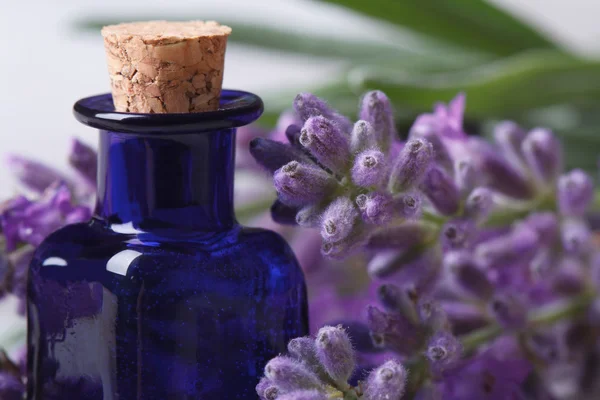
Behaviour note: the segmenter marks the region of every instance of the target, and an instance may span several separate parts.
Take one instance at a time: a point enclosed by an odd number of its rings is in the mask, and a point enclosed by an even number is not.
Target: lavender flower
[[[288,357],[281,356],[273,359],[265,366],[265,377],[271,381],[276,388],[283,391],[288,391],[319,388],[319,381],[316,375],[300,362]]]
[[[379,400],[383,399],[396,400],[400,400],[404,394],[408,372],[401,364],[394,360],[390,360],[371,372],[367,380],[366,387],[363,397],[364,400]]]
[[[354,353],[350,339],[344,329],[340,326],[336,327],[327,326],[320,329],[317,335],[316,344],[316,351],[318,358],[328,374],[339,386],[343,387],[349,379],[355,368],[355,364]]]
[[[437,374],[441,373],[455,365],[460,359],[462,351],[462,344],[450,333],[445,331],[441,331],[433,335],[427,346],[426,356],[432,368]]]
[[[359,215],[359,214],[350,198],[341,197],[334,200],[324,212],[322,216],[321,233],[324,240],[330,242],[338,242],[348,237],[351,233],[355,226],[355,222]]]
[[[350,153],[349,144],[347,138],[339,126],[324,117],[318,116],[309,118],[305,123],[299,138],[300,142],[321,164],[335,172],[341,172],[345,170],[349,163],[350,159]]]
[[[352,126],[349,120],[336,111],[330,108],[324,101],[309,93],[301,93],[296,96],[293,103],[294,108],[297,114],[302,121],[305,122],[312,117],[321,117],[329,119],[338,125],[343,132],[350,132],[351,126]]]
[[[373,91],[365,94],[362,100],[360,114],[360,118],[371,124],[376,135],[377,141],[381,145],[384,150],[388,149],[391,142],[396,136],[395,122],[391,107],[391,104],[387,96],[382,91]]]
[[[586,173],[581,170],[577,169],[561,177],[558,182],[558,200],[560,212],[564,215],[580,217],[584,214],[592,201],[594,194],[593,181]]]
[[[383,181],[386,177],[387,167],[384,154],[380,151],[372,149],[363,152],[357,155],[351,171],[353,181],[359,186],[367,188],[380,186]]]
[[[65,182],[65,177],[57,171],[42,164],[16,155],[13,155],[8,158],[8,166],[9,168],[20,183],[26,188],[34,192],[39,194],[55,183]]]
[[[417,185],[423,180],[433,158],[433,148],[430,143],[422,139],[415,139],[408,142],[403,149],[391,171],[390,182],[390,190],[394,193],[407,190]]]
[[[375,132],[371,124],[364,120],[358,120],[354,125],[351,135],[350,147],[353,153],[359,153],[365,150],[373,148],[377,146],[377,139],[375,136]]]
[[[561,148],[560,144],[554,136],[549,130],[541,128],[536,128],[528,133],[522,144],[522,151],[527,162],[532,171],[539,182],[552,182],[557,178],[562,166]]]
[[[274,184],[280,199],[285,204],[298,206],[307,205],[319,200],[327,195],[330,190],[335,187],[335,180],[328,174],[324,171],[318,168],[300,163],[296,161],[292,161],[274,172]]]
[[[442,214],[447,215],[455,214],[458,210],[460,205],[460,194],[458,189],[451,177],[440,168],[432,167],[426,174],[421,187],[422,190],[436,209]]]
[[[410,135],[421,135],[425,132],[430,131],[443,138],[457,139],[464,138],[463,125],[463,117],[466,98],[464,94],[460,93],[446,106],[440,103],[435,106],[433,114],[423,114],[417,118],[415,122],[411,128]]]
[[[361,212],[363,220],[367,223],[379,225],[383,225],[387,223],[391,220],[394,205],[391,197],[385,193],[375,192],[371,193],[358,195],[355,202]]]
[[[274,172],[283,166],[293,161],[302,162],[310,162],[307,156],[298,149],[266,138],[255,138],[250,143],[250,153],[259,164],[272,173]]]
[[[302,390],[300,391],[296,391],[284,394],[276,398],[279,400],[328,400],[328,396],[324,393],[320,391],[314,390]]]

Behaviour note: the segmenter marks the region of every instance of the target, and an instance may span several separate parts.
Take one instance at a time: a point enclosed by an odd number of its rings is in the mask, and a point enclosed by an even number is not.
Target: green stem
[[[551,325],[564,319],[576,316],[584,312],[590,304],[596,298],[597,293],[591,291],[587,291],[582,294],[568,301],[555,303],[532,312],[528,317],[528,321],[525,329],[534,328]],[[467,354],[474,351],[481,345],[488,342],[501,335],[504,331],[500,325],[495,323],[485,327],[466,335],[462,336],[462,340],[464,351]]]

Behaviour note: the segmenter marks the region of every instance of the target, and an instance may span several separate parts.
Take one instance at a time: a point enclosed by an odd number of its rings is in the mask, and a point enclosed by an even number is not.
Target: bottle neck
[[[233,208],[233,192],[235,127],[196,134],[143,134],[120,133],[103,130],[100,134],[98,180],[96,216],[113,226],[128,226],[137,230],[146,231],[169,229],[204,231],[220,231],[229,229],[236,223]]]

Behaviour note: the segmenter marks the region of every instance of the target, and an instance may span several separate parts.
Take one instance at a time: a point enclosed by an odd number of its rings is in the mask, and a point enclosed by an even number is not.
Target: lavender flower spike
[[[336,383],[341,388],[345,388],[348,386],[347,382],[354,370],[355,366],[355,358],[353,348],[347,333],[341,326],[334,327],[330,326],[325,326],[319,330],[315,343],[318,358],[328,374]]]
[[[283,356],[279,356],[269,361],[265,368],[265,377],[271,381],[275,386],[282,391],[289,391],[307,389],[316,389],[320,387],[320,383],[316,375],[301,363],[291,358]]]
[[[372,126],[369,122],[362,120],[358,120],[354,125],[351,135],[350,148],[353,153],[358,153],[365,150],[372,148],[377,147],[377,139],[374,130]]]
[[[285,204],[295,206],[300,206],[310,204],[315,202],[326,196],[336,183],[333,177],[319,168],[303,164],[293,161],[285,165],[275,172],[274,177],[274,185],[278,193],[280,200]]]
[[[522,144],[522,150],[527,162],[537,179],[539,183],[552,183],[557,177],[562,168],[562,149],[560,144],[551,131],[543,128],[537,128],[529,132]]]
[[[344,132],[350,132],[352,128],[352,124],[349,119],[340,114],[326,104],[326,102],[312,94],[308,93],[299,93],[294,100],[293,105],[295,110],[302,122],[306,122],[309,118],[321,116],[334,121],[340,128]]]
[[[77,139],[73,139],[69,156],[69,164],[79,172],[79,174],[89,182],[95,184],[97,177],[97,154],[94,149]]]
[[[558,183],[558,200],[560,212],[564,215],[573,216],[583,216],[594,197],[594,184],[592,178],[583,171],[579,169],[575,169],[569,173],[560,177]]]
[[[397,159],[396,163],[392,168],[389,185],[389,189],[393,193],[401,192],[421,183],[429,167],[434,155],[433,148],[429,142],[423,139],[413,139],[406,143]]]
[[[375,149],[369,149],[357,155],[351,172],[354,183],[365,188],[380,186],[385,178],[387,173],[387,165],[384,154],[380,151]]]
[[[339,197],[331,203],[322,215],[321,234],[324,240],[330,242],[338,242],[348,237],[354,228],[355,222],[359,215],[358,211],[350,199],[346,197]]]
[[[389,147],[391,142],[397,135],[395,127],[395,122],[390,102],[387,96],[382,91],[372,91],[365,94],[362,100],[360,114],[360,118],[370,123],[374,130],[379,145],[385,152]]]
[[[368,378],[365,391],[362,400],[400,400],[404,394],[408,372],[400,363],[394,360],[390,360],[371,372]]]
[[[321,164],[335,172],[343,174],[346,170],[350,161],[350,152],[348,140],[338,125],[333,121],[323,117],[318,116],[309,118],[306,122],[302,130],[299,138],[301,145],[305,147]]]
[[[36,193],[40,194],[46,189],[54,183],[59,182],[63,182],[65,179],[60,173],[38,162],[34,161],[15,155],[11,155],[8,159],[8,166],[13,174],[24,187]]]
[[[296,391],[284,394],[278,397],[277,396],[277,400],[327,400],[330,398],[326,394],[320,391],[314,390],[303,390],[301,391]]]
[[[436,209],[442,214],[447,215],[451,215],[456,213],[460,206],[460,194],[458,188],[450,176],[440,168],[434,165],[427,173],[421,187],[423,191]]]

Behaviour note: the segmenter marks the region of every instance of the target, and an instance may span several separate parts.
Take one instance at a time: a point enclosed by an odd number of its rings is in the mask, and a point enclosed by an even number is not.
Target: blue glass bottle
[[[113,400],[256,399],[254,388],[268,359],[284,351],[289,339],[308,334],[306,292],[303,275],[287,243],[271,231],[240,227],[233,212],[234,142],[236,127],[250,123],[262,114],[262,100],[251,93],[223,90],[219,111],[190,114],[133,114],[113,112],[110,94],[81,99],[73,108],[78,121],[100,129],[98,197],[95,215],[89,223],[70,225],[52,234],[38,249],[31,264],[28,292],[28,400]]]

